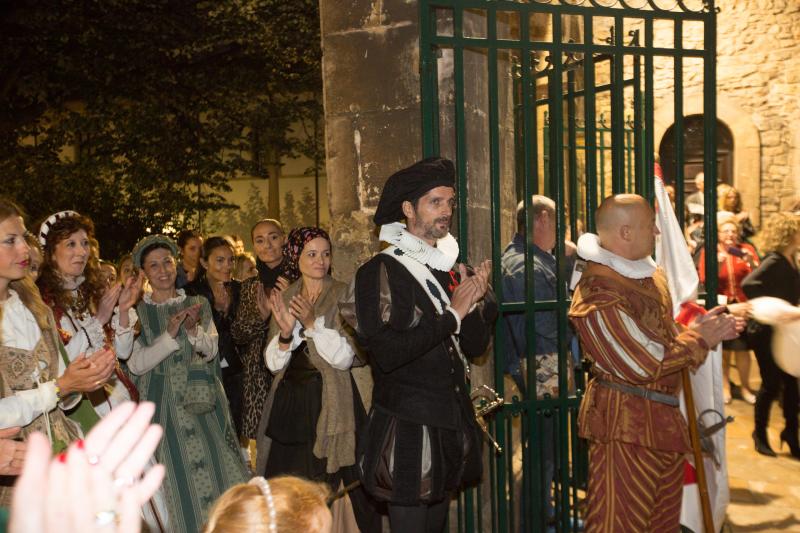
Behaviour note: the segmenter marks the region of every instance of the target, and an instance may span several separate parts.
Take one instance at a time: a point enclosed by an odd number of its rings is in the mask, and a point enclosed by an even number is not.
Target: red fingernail
[[[84,441],[81,439],[80,439],[76,441],[77,448],[81,450],[85,449],[84,448]]]
[[[67,459],[67,457],[66,453],[62,452],[57,456],[57,460],[61,463],[66,463]]]

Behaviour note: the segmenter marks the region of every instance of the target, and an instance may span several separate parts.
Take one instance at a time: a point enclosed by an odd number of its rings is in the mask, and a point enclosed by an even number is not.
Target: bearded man
[[[380,228],[380,239],[389,246],[359,268],[354,281],[358,337],[369,353],[374,383],[372,405],[366,430],[362,435],[357,461],[365,488],[376,499],[387,502],[392,532],[441,532],[444,528],[450,499],[459,488],[480,480],[482,435],[477,425],[469,395],[469,358],[480,356],[487,349],[498,306],[488,296],[491,265],[487,260],[472,271],[456,263],[460,248],[449,231],[455,203],[455,171],[452,161],[430,157],[394,174],[386,182],[373,220]]]

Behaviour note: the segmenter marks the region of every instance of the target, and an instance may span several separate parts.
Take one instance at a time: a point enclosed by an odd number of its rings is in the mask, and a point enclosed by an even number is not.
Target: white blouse
[[[87,314],[79,317],[71,310],[66,310],[59,322],[59,327],[71,335],[70,340],[65,344],[65,348],[71,361],[76,359],[80,354],[85,353],[87,357],[103,348],[106,341],[103,325],[93,316]],[[134,327],[138,317],[133,309],[128,310],[129,326],[124,328],[119,325],[119,307],[116,307],[111,320],[111,327],[114,332],[113,347],[117,358],[124,360],[131,356],[134,340]],[[107,401],[93,402],[95,409],[101,417],[106,415],[112,407],[131,400],[130,395],[124,384],[117,379],[116,375],[112,374],[108,382],[113,387]],[[73,292],[73,297],[77,297],[77,287]]]
[[[324,316],[316,317],[313,328],[305,330],[304,335],[307,339],[313,339],[315,348],[320,356],[333,367],[340,370],[348,370],[352,365],[355,354],[347,339],[336,330],[324,327]],[[288,364],[293,350],[297,348],[304,340],[300,335],[301,322],[296,321],[289,350],[281,350],[279,346],[278,334],[274,336],[266,348],[264,354],[266,363],[271,372],[276,373],[283,369]]]
[[[18,391],[12,396],[0,399],[0,429],[19,426],[26,426],[43,413],[56,409],[58,398],[56,392],[55,379],[45,383],[40,383],[38,387],[23,391]],[[41,337],[41,330],[32,313],[21,301],[16,291],[9,289],[9,297],[1,303],[3,310],[0,329],[3,346],[25,350],[34,350]],[[80,400],[80,395],[76,394],[60,404],[62,408],[67,410],[73,408]],[[58,377],[62,374],[66,368],[63,359],[59,356]]]

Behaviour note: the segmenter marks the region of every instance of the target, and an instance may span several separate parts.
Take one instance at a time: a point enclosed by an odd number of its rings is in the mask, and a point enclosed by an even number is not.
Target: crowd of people
[[[246,253],[236,236],[205,236],[187,229],[174,238],[160,234],[144,236],[118,263],[103,261],[91,219],[74,211],[57,212],[27,231],[23,211],[9,199],[0,200],[0,354],[2,507],[11,504],[14,478],[35,459],[42,477],[41,432],[57,456],[48,475],[54,476],[62,463],[88,465],[90,478],[100,455],[87,452],[94,432],[129,415],[131,401],[150,408],[147,418],[164,430],[153,455],[137,467],[136,475],[111,480],[132,485],[142,472],[153,472],[137,518],[150,531],[299,531],[329,531],[381,531],[383,514],[397,531],[440,531],[445,523],[449,500],[460,487],[481,478],[481,435],[469,400],[468,359],[486,351],[496,310],[489,288],[490,265],[487,261],[471,269],[456,265],[458,245],[449,233],[456,177],[450,161],[432,157],[390,177],[375,218],[388,249],[362,266],[351,286],[330,275],[332,243],[325,230],[313,226],[285,230],[278,220],[262,219],[250,231],[254,256]],[[99,495],[106,507],[94,510],[94,529],[117,524],[124,510]],[[375,382],[370,394],[357,386],[351,369],[370,364]],[[254,529],[242,529],[243,515],[249,515]],[[23,476],[16,492],[26,490]]]
[[[100,530],[110,525],[173,532],[380,531],[386,515],[393,531],[443,531],[450,501],[460,489],[482,479],[482,436],[470,398],[469,361],[487,351],[498,312],[489,260],[470,267],[458,263],[459,245],[449,232],[456,186],[453,163],[430,157],[388,177],[374,217],[384,248],[361,266],[350,284],[331,276],[332,241],[326,230],[316,227],[284,228],[278,220],[262,219],[251,228],[252,256],[237,236],[204,236],[193,230],[145,236],[116,263],[103,261],[91,219],[73,211],[57,212],[27,231],[23,211],[9,199],[0,199],[0,482],[0,507],[23,508],[21,492],[68,473],[87,483],[96,479],[96,508],[89,504],[70,520]],[[800,244],[800,216],[779,212],[757,234],[736,190],[721,188],[718,224],[719,306],[685,328],[676,326],[664,278],[651,259],[656,233],[651,205],[637,195],[616,195],[603,201],[596,214],[597,234],[581,234],[576,246],[565,242],[565,257],[556,261],[556,204],[542,195],[518,206],[516,235],[504,252],[501,267],[505,302],[526,300],[526,216],[532,216],[533,280],[537,300],[554,298],[570,289],[559,286],[558,263],[566,261],[569,271],[578,256],[589,262],[574,292],[566,336],[559,336],[556,311],[535,312],[536,339],[528,339],[524,314],[506,314],[502,324],[510,341],[505,370],[523,394],[558,395],[560,346],[570,347],[569,376],[582,357],[592,362],[592,375],[580,410],[580,435],[589,441],[590,467],[586,530],[666,531],[677,525],[684,454],[689,450],[687,426],[677,407],[681,369],[699,366],[711,347],[723,342],[726,403],[734,396],[756,405],[755,450],[775,456],[765,433],[770,407],[782,391],[785,428],[780,437],[799,460],[797,381],[773,362],[769,327],[751,321],[742,335],[750,297],[773,296],[800,304],[800,282],[796,259]],[[553,438],[558,429],[553,418],[545,421],[543,492],[548,521],[555,516]],[[706,233],[692,217],[706,207],[690,200],[686,239],[704,280],[706,253],[699,241]],[[750,388],[750,349],[754,349],[763,380],[758,392]],[[366,365],[373,383],[359,387],[352,370]],[[739,373],[739,387],[728,384],[731,357]],[[26,520],[12,512],[12,532]],[[126,501],[122,487],[138,487]],[[636,483],[618,476],[622,467]],[[15,493],[12,484],[24,468]],[[49,462],[47,445],[57,456]]]

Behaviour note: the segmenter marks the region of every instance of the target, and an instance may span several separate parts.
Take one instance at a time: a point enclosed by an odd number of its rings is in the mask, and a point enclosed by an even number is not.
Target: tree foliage
[[[283,206],[280,211],[280,220],[282,224],[287,231],[302,225],[302,220],[300,216],[298,216],[297,209],[293,192],[290,190],[285,192]]]
[[[308,187],[304,187],[301,193],[301,197],[297,209],[301,221],[304,226],[313,226],[317,225],[317,202],[315,196]]]
[[[310,125],[319,120],[320,64],[319,18],[317,0],[215,0],[211,2],[152,0],[20,0],[0,3],[0,177],[0,192],[19,201],[34,221],[60,209],[73,208],[94,218],[105,256],[112,257],[128,249],[143,233],[178,229],[182,225],[196,225],[200,212],[227,207],[222,195],[230,178],[241,174],[264,176],[270,160],[304,154],[319,164],[319,140],[291,133],[292,124]]]

